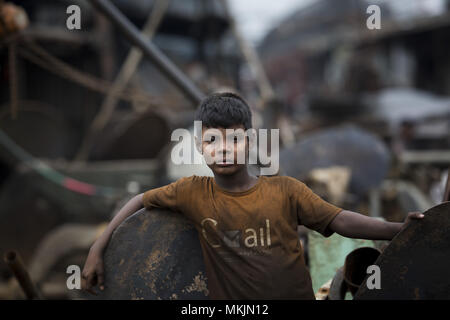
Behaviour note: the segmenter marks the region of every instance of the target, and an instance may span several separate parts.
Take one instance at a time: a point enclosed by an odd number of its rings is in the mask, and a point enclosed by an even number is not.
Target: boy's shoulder
[[[208,183],[212,181],[213,178],[208,176],[203,176],[191,175],[191,176],[179,178],[176,182],[177,186],[180,187],[190,187],[203,185]]]
[[[284,185],[289,186],[303,186],[306,184],[305,183],[293,177],[287,176],[269,176],[267,180],[272,183]]]
[[[271,176],[266,179],[268,183],[272,185],[271,189],[274,188],[288,195],[295,195],[304,194],[308,192],[308,186],[302,181],[290,176]]]

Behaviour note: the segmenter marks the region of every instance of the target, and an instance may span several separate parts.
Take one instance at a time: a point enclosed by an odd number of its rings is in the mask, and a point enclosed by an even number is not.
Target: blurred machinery
[[[120,199],[166,182],[166,166],[167,142],[173,129],[191,123],[193,110],[203,90],[210,91],[221,85],[238,87],[238,70],[241,59],[231,32],[228,15],[221,1],[179,0],[119,1],[97,1],[96,10],[93,5],[95,1],[71,1],[82,9],[82,29],[75,31],[67,30],[66,25],[68,2],[48,0],[36,2],[24,0],[0,3],[0,65],[2,72],[0,79],[0,197],[1,219],[9,222],[0,225],[0,255],[13,247],[23,258],[24,265],[31,266],[34,254],[39,251],[45,236],[58,232],[59,228],[70,227],[64,223],[91,224],[94,231],[97,224],[109,219],[116,204]],[[107,15],[102,3],[118,11],[135,30],[130,36],[117,23],[118,19]],[[4,264],[0,264],[0,280],[9,280],[12,275]],[[139,50],[131,46],[133,35],[139,36],[146,47]],[[63,240],[67,246],[77,243],[77,236]],[[88,237],[82,251],[86,253],[94,238]],[[186,99],[186,93],[196,91],[195,100]],[[149,46],[154,49],[149,56],[146,50]],[[143,36],[137,33],[138,28],[143,28]]]

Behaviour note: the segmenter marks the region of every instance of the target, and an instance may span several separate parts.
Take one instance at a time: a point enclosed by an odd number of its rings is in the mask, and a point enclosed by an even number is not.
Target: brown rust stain
[[[148,281],[145,282],[147,287],[150,288],[151,292],[154,294],[158,293],[157,292],[156,289],[156,285],[155,283],[156,279],[151,279],[150,282]]]
[[[157,267],[161,265],[161,264],[164,260],[166,258],[170,255],[167,250],[161,250],[157,249],[152,252],[147,258],[145,262],[145,269],[142,271],[148,271],[146,272],[154,271],[158,268]]]
[[[168,253],[167,249],[154,249],[151,253],[145,260],[143,267],[139,271],[139,276],[143,279],[145,279],[146,286],[155,294],[157,293],[156,282],[158,280],[156,272],[161,265],[164,261],[170,254]]]
[[[145,233],[147,230],[150,223],[150,219],[146,218],[148,219],[141,219],[143,220],[140,226],[139,227],[139,228],[138,232],[141,233]]]
[[[207,288],[207,278],[201,273],[203,272],[199,272],[199,274],[194,277],[193,281],[190,285],[185,287],[182,291],[183,292],[187,292],[189,293],[194,291],[201,292],[202,292],[207,296],[209,295],[209,291]]]
[[[135,292],[132,292],[131,295],[131,300],[144,300],[144,298],[142,297],[137,296]]]

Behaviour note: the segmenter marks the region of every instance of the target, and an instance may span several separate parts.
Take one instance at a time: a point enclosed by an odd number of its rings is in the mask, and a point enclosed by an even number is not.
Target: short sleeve
[[[180,210],[179,203],[180,188],[183,184],[187,178],[182,178],[178,180],[165,186],[153,189],[146,191],[143,195],[143,206],[146,208],[163,208],[178,212]]]
[[[318,232],[327,237],[331,236],[334,232],[327,228],[330,223],[342,209],[322,199],[303,183],[293,178],[291,178],[291,189],[292,200],[295,202],[294,206],[297,210],[297,215],[298,223]]]

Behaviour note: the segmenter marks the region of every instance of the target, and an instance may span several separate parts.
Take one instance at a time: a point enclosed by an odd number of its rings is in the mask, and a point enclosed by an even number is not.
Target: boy
[[[291,177],[281,176],[270,177],[262,176],[256,177],[249,173],[247,163],[238,163],[237,151],[244,149],[248,156],[248,139],[222,140],[227,142],[217,147],[213,138],[206,136],[211,128],[225,137],[228,129],[251,129],[251,112],[246,102],[240,96],[230,93],[209,95],[200,105],[195,119],[202,122],[201,152],[208,152],[216,160],[208,164],[215,177],[193,176],[181,179],[166,186],[148,191],[133,198],[117,214],[104,232],[92,246],[82,274],[82,287],[93,293],[92,287],[98,284],[102,291],[104,282],[102,255],[112,233],[122,221],[142,207],[150,208],[161,207],[182,213],[191,220],[198,231],[207,274],[210,298],[215,299],[315,299],[310,277],[305,265],[302,248],[297,233],[297,225],[301,224],[320,233],[326,237],[335,232],[346,237],[370,239],[391,240],[410,220],[424,218],[421,213],[410,213],[404,223],[393,223],[382,221],[339,208],[323,200],[315,194],[303,183]]]

